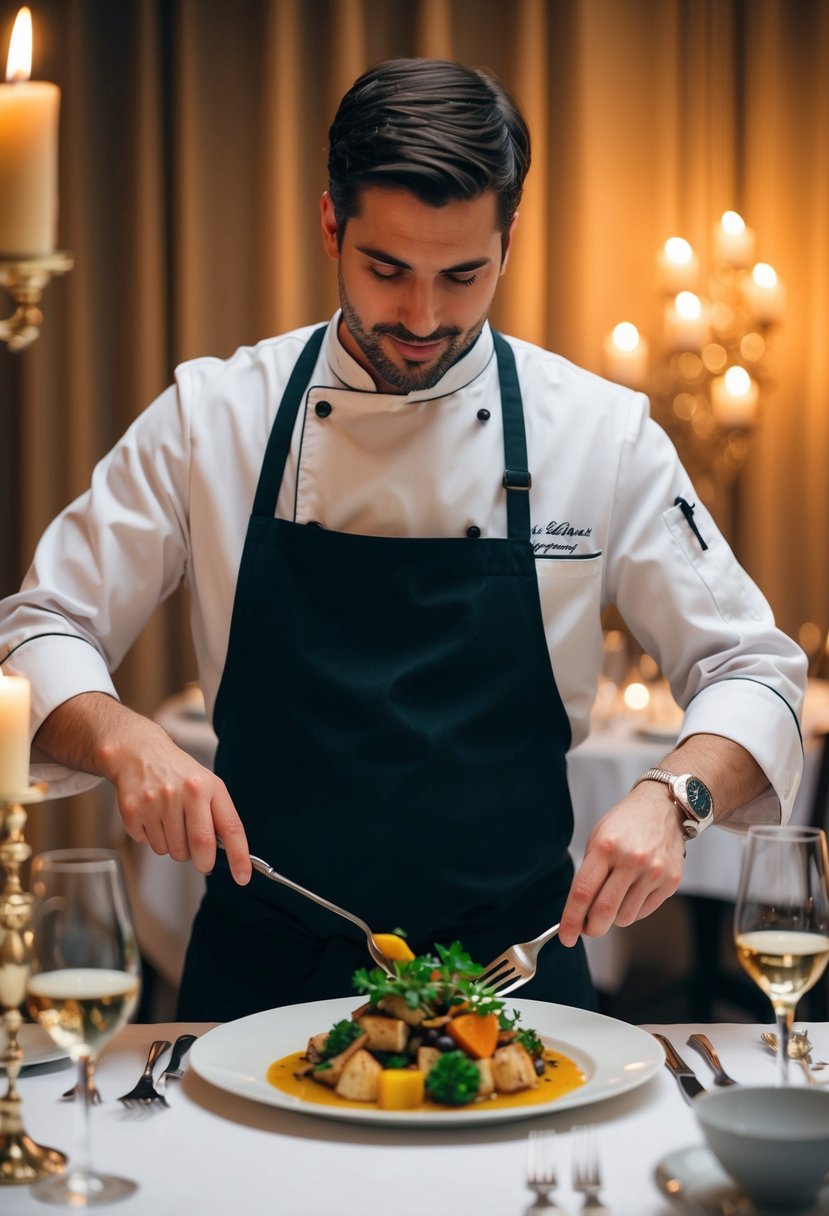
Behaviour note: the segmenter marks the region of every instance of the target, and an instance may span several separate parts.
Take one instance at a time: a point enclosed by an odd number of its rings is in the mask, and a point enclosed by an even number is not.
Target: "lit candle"
[[[6,676],[0,670],[0,795],[21,794],[29,788],[30,724],[30,683],[25,678]]]
[[[609,379],[633,388],[641,388],[645,385],[647,378],[648,351],[647,342],[640,336],[636,326],[629,322],[621,322],[615,326],[612,332],[606,337],[604,345],[605,373]]]
[[[30,9],[23,7],[15,22],[9,50],[5,84],[0,84],[0,255],[41,255],[53,251],[56,245],[58,204],[58,122],[60,91],[53,83],[31,82],[32,34]]]
[[[715,250],[718,259],[738,268],[744,268],[751,264],[754,253],[754,235],[737,212],[729,210],[723,213],[714,230]]]
[[[698,259],[688,241],[680,237],[670,237],[665,243],[659,255],[660,277],[663,289],[667,294],[674,295],[681,291],[695,286],[698,272]]]
[[[710,310],[696,294],[688,291],[681,291],[665,307],[664,325],[666,341],[669,347],[674,351],[700,352],[709,340],[710,326]]]
[[[753,268],[744,285],[744,293],[753,315],[758,324],[773,324],[781,320],[785,299],[784,290],[773,267],[766,263],[758,262]]]
[[[757,384],[742,366],[735,365],[728,368],[724,375],[713,378],[711,386],[712,411],[718,423],[725,428],[750,428],[755,422],[759,391]]]

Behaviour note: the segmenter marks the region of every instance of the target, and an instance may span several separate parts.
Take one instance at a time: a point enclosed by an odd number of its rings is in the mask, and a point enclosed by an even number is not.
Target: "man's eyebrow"
[[[355,247],[359,252],[375,261],[407,270],[413,269],[410,265],[388,253],[372,247],[359,245]],[[492,257],[483,257],[444,268],[440,273],[462,273],[477,270],[491,263]]]

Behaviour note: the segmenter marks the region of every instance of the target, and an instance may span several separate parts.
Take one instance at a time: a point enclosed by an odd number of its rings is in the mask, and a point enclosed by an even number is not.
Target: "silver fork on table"
[[[153,1103],[160,1103],[165,1106],[169,1106],[164,1095],[157,1091],[153,1082],[153,1069],[160,1056],[172,1046],[169,1040],[155,1040],[151,1045],[145,1066],[138,1081],[131,1091],[121,1096],[118,1100],[127,1107],[142,1106],[147,1106]]]
[[[574,1191],[584,1195],[583,1210],[598,1213],[607,1211],[599,1198],[602,1183],[596,1129],[588,1125],[577,1125],[572,1128],[572,1183]]]
[[[554,1207],[549,1200],[550,1193],[555,1190],[557,1183],[555,1164],[555,1131],[531,1130],[528,1135],[527,1148],[527,1164],[526,1183],[529,1190],[535,1194],[536,1198],[531,1210]]]
[[[361,929],[365,935],[369,953],[377,965],[389,976],[395,976],[395,971],[391,961],[380,948],[371,929],[366,922],[357,916],[279,873],[264,860],[254,855],[249,855],[253,868],[274,882],[283,885],[337,915],[341,916]],[[217,837],[217,844],[222,850],[226,849],[223,842]]]
[[[521,987],[536,975],[538,956],[544,945],[559,933],[560,924],[556,924],[533,940],[515,944],[491,961],[477,980],[503,996]]]

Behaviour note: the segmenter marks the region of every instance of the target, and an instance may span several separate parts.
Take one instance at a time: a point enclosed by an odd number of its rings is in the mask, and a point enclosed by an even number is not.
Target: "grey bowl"
[[[781,1208],[791,1211],[810,1206],[825,1183],[829,1181],[829,1089],[805,1088],[734,1087],[709,1091],[695,1100],[693,1107],[709,1147],[724,1168],[758,1206],[768,1209]]]

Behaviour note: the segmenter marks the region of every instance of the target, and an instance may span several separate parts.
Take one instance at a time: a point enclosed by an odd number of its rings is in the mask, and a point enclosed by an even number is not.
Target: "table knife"
[[[679,1055],[666,1037],[660,1034],[653,1035],[661,1043],[666,1055],[666,1066],[676,1079],[686,1099],[690,1102],[705,1090],[693,1071]]]

